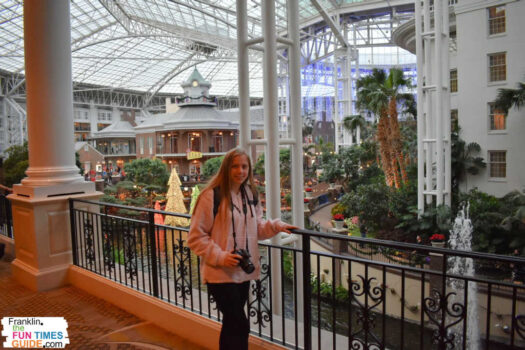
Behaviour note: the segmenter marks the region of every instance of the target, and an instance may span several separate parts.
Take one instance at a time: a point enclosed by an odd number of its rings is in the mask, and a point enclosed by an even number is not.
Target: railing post
[[[7,235],[9,238],[13,238],[13,228],[12,211],[11,202],[6,198],[8,197],[4,196],[5,202],[5,206],[7,222]]]
[[[73,265],[74,265],[78,266],[78,262],[77,249],[78,249],[76,237],[76,227],[75,218],[74,207],[74,203],[73,199],[69,198],[68,200],[69,204],[70,224],[70,228],[72,247],[72,251]]]
[[[152,277],[153,294],[155,297],[159,297],[159,286],[157,266],[157,241],[155,231],[154,212],[148,212],[149,222],[148,226],[149,246],[151,260],[150,261],[152,274],[151,279]]]
[[[308,234],[302,233],[302,248],[303,288],[303,308],[304,320],[303,318],[304,326],[304,350],[311,350],[312,346],[311,321],[311,288],[310,277],[311,273],[310,254],[310,237]]]

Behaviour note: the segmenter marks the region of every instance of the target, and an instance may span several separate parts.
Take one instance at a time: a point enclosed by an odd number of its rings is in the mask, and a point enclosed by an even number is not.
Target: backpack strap
[[[217,214],[220,203],[220,189],[218,186],[213,188],[213,211],[214,219]]]
[[[220,187],[218,186],[213,188],[213,211],[214,219],[218,213],[218,209],[220,205]],[[256,207],[259,201],[257,192],[253,193],[253,199],[251,200],[248,199],[248,204],[253,206]]]

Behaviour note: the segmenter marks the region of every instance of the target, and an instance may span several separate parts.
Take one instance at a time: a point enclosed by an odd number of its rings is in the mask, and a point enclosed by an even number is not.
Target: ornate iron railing
[[[12,215],[11,203],[6,197],[5,195],[0,195],[0,234],[8,237],[13,238]]]
[[[319,349],[516,349],[525,347],[525,287],[514,274],[506,280],[496,280],[477,272],[473,276],[451,269],[459,262],[479,262],[478,267],[489,263],[498,268],[514,271],[525,267],[525,259],[491,254],[455,251],[425,246],[322,233],[306,230],[295,230],[300,238],[301,248],[260,243],[262,278],[252,282],[247,309],[253,334],[290,348]],[[74,264],[134,289],[210,318],[220,320],[221,316],[200,277],[200,258],[194,255],[186,245],[187,229],[156,224],[155,215],[187,216],[148,209],[71,199],[70,207]],[[365,251],[381,248],[400,251],[401,255],[412,253],[430,258],[425,263],[413,266],[364,258],[346,253],[350,243]],[[334,240],[333,250],[325,250],[314,239]]]

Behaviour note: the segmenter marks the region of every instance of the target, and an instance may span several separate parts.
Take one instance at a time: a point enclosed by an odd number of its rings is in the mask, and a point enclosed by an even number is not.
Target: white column
[[[28,177],[22,180],[22,184],[15,185],[13,194],[8,197],[12,203],[16,258],[12,265],[13,276],[21,283],[34,290],[44,290],[59,287],[67,282],[67,272],[72,260],[69,224],[68,198],[73,197],[88,199],[95,198],[100,194],[94,191],[94,184],[84,181],[75,165],[73,125],[73,108],[71,66],[69,0],[64,0],[24,1],[24,29],[27,97],[27,116],[29,151],[29,167],[26,173]]]
[[[246,43],[248,38],[247,31],[247,5],[245,0],[237,0],[237,30],[238,52],[238,85],[239,103],[240,119],[239,146],[248,152],[248,143],[251,137],[250,132],[250,124],[249,111],[250,107],[249,92],[249,62],[248,51],[249,49]]]
[[[93,100],[90,100],[89,107],[89,112],[90,132],[90,136],[93,136],[94,132],[98,132],[98,118],[97,109]]]
[[[32,188],[56,186],[50,192],[45,190],[45,195],[73,192],[78,192],[76,184],[84,182],[75,163],[74,147],[72,77],[70,37],[69,1],[29,1],[24,4],[24,34],[27,100],[27,117],[29,160],[29,167],[26,172],[27,178],[22,180],[23,186],[15,185],[14,192],[34,197],[39,195],[39,191]],[[65,184],[73,184],[65,189],[61,186]]]
[[[300,59],[301,55],[300,48],[299,15],[298,0],[287,0],[288,27],[289,39],[293,42],[288,51],[289,73],[289,104],[292,138],[294,142],[291,147],[291,157],[292,165],[291,170],[292,210],[293,224],[304,229],[304,209],[303,186],[304,179],[303,174],[302,126],[301,105],[301,66]],[[298,316],[299,321],[304,321],[303,304],[303,289],[304,283],[309,283],[309,281],[303,281],[301,277],[303,274],[303,268],[302,263],[295,267],[295,272],[298,276],[297,289],[297,294],[298,298],[297,302]],[[302,240],[298,239],[294,244],[296,248],[302,249]]]
[[[270,219],[280,218],[280,174],[279,153],[278,112],[277,69],[277,51],[275,13],[275,5],[274,0],[263,0],[261,9],[262,11],[262,22],[264,42],[263,70],[264,112],[264,135],[267,140],[265,158],[266,201],[267,209],[267,217]],[[272,293],[273,309],[275,313],[279,313],[281,308],[281,290],[280,265],[279,253],[274,250],[271,273],[272,275]],[[278,235],[271,239],[272,244],[276,245],[280,245],[280,239]]]
[[[425,98],[423,94],[424,69],[424,64],[422,29],[422,15],[421,2],[416,0],[415,5],[415,17],[416,39],[417,76],[417,113],[418,117],[417,128],[417,149],[418,169],[417,176],[418,196],[417,194],[418,211],[420,214],[424,212],[424,193],[425,183],[424,168],[425,164],[423,139],[425,134],[424,120],[425,116],[424,111],[424,100]]]
[[[279,155],[278,121],[277,66],[276,38],[275,25],[275,5],[273,0],[264,0],[262,8],[264,47],[264,52],[263,69],[264,75],[263,79],[264,101],[265,138],[268,142],[266,148],[265,162],[267,166],[266,173],[267,214],[269,219],[280,218],[280,184],[279,180],[280,176]]]
[[[435,83],[436,87],[435,102],[435,127],[437,159],[436,166],[436,196],[437,194],[436,203],[438,205],[443,204],[444,173],[443,132],[443,97],[443,59],[442,55],[443,45],[442,34],[443,30],[442,25],[442,0],[434,1],[434,16],[435,38],[435,49],[434,53],[436,60],[434,67],[434,75],[436,79]]]

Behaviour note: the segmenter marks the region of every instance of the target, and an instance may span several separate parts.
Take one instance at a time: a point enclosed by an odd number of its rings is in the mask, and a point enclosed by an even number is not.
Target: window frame
[[[487,61],[488,71],[488,80],[489,84],[505,82],[507,79],[507,60],[506,51],[502,52],[491,53],[487,55],[488,63]],[[503,55],[504,63],[505,64],[497,65],[492,65],[490,60],[494,57],[498,56],[499,55]],[[493,80],[493,75],[496,76],[494,75],[501,74],[496,71],[493,72],[493,68],[495,70],[500,67],[504,68],[503,76],[504,75],[503,79],[499,79]]]
[[[489,179],[502,181],[507,179],[507,151],[505,150],[489,150],[488,153],[488,171]],[[491,157],[497,153],[503,154],[505,160],[501,161],[494,161]],[[495,176],[500,174],[495,174],[495,172],[503,170],[502,169],[503,169],[504,174],[503,175],[505,176]],[[501,170],[501,168],[496,168],[495,166],[501,164],[505,165],[504,166]]]
[[[489,102],[488,105],[488,129],[489,133],[501,133],[507,131],[506,117],[502,110],[501,112],[495,108],[495,103],[493,102]],[[496,124],[493,119],[494,115],[502,116],[503,118],[503,126],[505,126],[501,129],[495,128],[492,126]],[[500,113],[495,113],[498,112]]]
[[[450,70],[449,76],[450,92],[453,93],[457,93],[458,91],[459,84],[458,83],[458,72],[457,68]],[[455,77],[453,80],[452,74],[455,73]]]
[[[501,35],[506,33],[506,10],[505,5],[498,5],[492,6],[487,8],[487,17],[488,31],[488,35],[491,36]],[[498,8],[503,9],[503,15],[497,16],[498,12]],[[493,33],[493,28],[498,28],[502,26],[503,27],[503,31],[495,31],[495,29]],[[494,17],[492,17],[491,10],[495,9]]]

